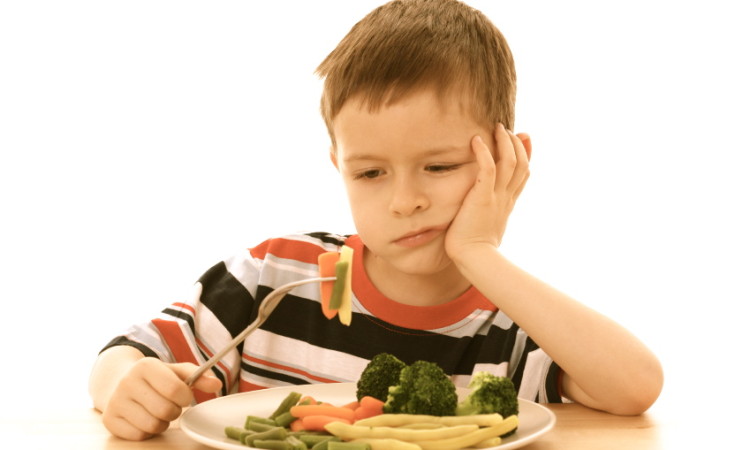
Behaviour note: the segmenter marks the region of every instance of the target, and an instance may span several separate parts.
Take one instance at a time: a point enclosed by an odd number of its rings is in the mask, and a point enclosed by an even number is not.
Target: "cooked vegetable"
[[[356,421],[355,425],[374,427],[403,427],[407,426],[418,425],[424,428],[434,428],[426,425],[451,426],[474,424],[483,427],[494,426],[504,421],[503,417],[498,414],[485,414],[465,416],[440,416],[426,415],[404,414],[384,414],[370,418]]]
[[[512,430],[518,428],[518,417],[514,415],[506,418],[499,424],[488,427],[481,428],[477,430],[460,436],[443,439],[413,441],[417,444],[424,450],[453,450],[468,447],[491,438],[506,434]]]
[[[341,249],[341,254],[339,262],[345,262],[347,267],[346,274],[344,281],[344,286],[341,300],[341,304],[338,310],[339,322],[347,326],[351,325],[352,313],[352,279],[353,257],[353,249],[345,245]]]
[[[386,439],[364,438],[349,441],[352,443],[365,443],[370,445],[371,450],[421,450],[421,447],[416,444],[395,439]]]
[[[405,363],[393,355],[388,353],[381,353],[374,356],[365,368],[358,379],[356,396],[358,400],[362,400],[363,397],[370,396],[385,402],[388,397],[388,390],[390,386],[394,386],[398,384],[401,370],[406,367]]]
[[[457,405],[456,411],[456,415],[464,415],[497,413],[504,417],[508,417],[519,413],[519,405],[516,388],[510,378],[497,376],[487,372],[478,372],[473,375],[468,387],[471,390],[469,394],[462,402]],[[513,429],[504,437],[513,433],[516,429]]]
[[[344,440],[349,440],[363,438],[392,439],[414,442],[414,441],[442,439],[452,437],[460,436],[481,429],[476,425],[462,425],[451,427],[444,427],[436,429],[419,430],[388,427],[373,427],[357,425],[349,425],[339,422],[332,422],[325,427],[328,432]]]
[[[353,259],[353,248],[343,245],[340,252],[326,252],[318,255],[319,273],[321,277],[336,277],[335,281],[325,281],[320,283],[321,307],[323,314],[330,319],[338,315],[340,322],[345,325],[350,325],[352,316],[351,303],[351,283]]]
[[[358,401],[359,406],[354,410],[355,416],[355,420],[359,420],[380,415],[382,415],[383,411],[384,402],[371,396],[364,396],[359,403]]]
[[[518,414],[519,410],[519,405],[517,396],[517,392],[513,383],[509,378],[497,376],[487,372],[478,372],[473,375],[468,387],[471,390],[469,394],[462,402],[457,405],[456,411],[456,415],[488,414],[497,413],[505,417]]]
[[[338,261],[335,265],[335,273],[336,279],[334,283],[329,303],[329,309],[338,311],[341,308],[346,286],[346,282],[349,266],[349,262],[345,261]]]
[[[339,259],[339,252],[326,252],[319,255],[318,258],[319,273],[321,277],[334,277],[336,273],[335,267],[336,263]],[[324,281],[320,283],[321,307],[324,316],[330,319],[336,316],[338,311],[330,308],[330,302],[335,281]]]
[[[301,418],[302,426],[305,431],[326,431],[325,426],[333,422],[340,422],[345,424],[349,424],[353,423],[349,420],[344,418],[334,416],[318,415],[310,415]]]
[[[303,418],[307,416],[327,416],[343,418],[351,422],[353,422],[355,418],[354,410],[350,409],[351,408],[315,404],[317,405],[299,405],[291,407],[289,412],[295,417],[299,418]]]
[[[285,399],[281,402],[277,408],[268,418],[274,420],[277,416],[289,411],[291,407],[296,405],[302,397],[301,393],[297,392],[290,392]]]
[[[401,370],[398,383],[390,387],[387,399],[383,408],[384,413],[424,414],[428,415],[445,416],[455,414],[457,403],[457,395],[455,386],[439,365],[426,361],[417,361]]]

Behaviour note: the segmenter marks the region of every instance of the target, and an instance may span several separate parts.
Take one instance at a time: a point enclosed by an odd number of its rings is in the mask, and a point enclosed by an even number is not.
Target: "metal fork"
[[[300,280],[288,283],[278,287],[269,293],[264,299],[259,307],[257,318],[220,351],[204,363],[192,374],[184,381],[188,386],[192,386],[195,381],[206,371],[212,367],[222,358],[233,349],[237,347],[249,334],[260,326],[270,315],[287,293],[296,287],[306,284],[319,282],[334,281],[336,277],[319,277]]]

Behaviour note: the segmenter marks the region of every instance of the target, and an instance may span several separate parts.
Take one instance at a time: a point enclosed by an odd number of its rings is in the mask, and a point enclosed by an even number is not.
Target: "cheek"
[[[456,177],[449,183],[447,183],[440,188],[440,198],[443,198],[446,206],[450,205],[455,206],[457,213],[457,209],[462,204],[465,197],[474,185],[476,178],[477,170],[468,170]]]

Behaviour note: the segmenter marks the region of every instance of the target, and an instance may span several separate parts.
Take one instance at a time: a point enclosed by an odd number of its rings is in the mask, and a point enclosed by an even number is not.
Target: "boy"
[[[325,81],[321,108],[332,142],[330,157],[343,178],[358,235],[347,236],[315,233],[272,239],[214,266],[198,281],[195,299],[166,308],[161,317],[134,327],[108,344],[98,358],[91,376],[91,394],[110,432],[126,439],[143,439],[163,431],[193,401],[236,392],[300,383],[355,381],[371,357],[380,352],[390,352],[406,362],[422,359],[439,363],[458,385],[465,386],[473,372],[484,370],[513,378],[521,397],[542,402],[560,402],[564,398],[617,414],[638,414],[646,410],[661,392],[662,368],[652,353],[624,329],[513,266],[498,250],[510,212],[527,179],[531,142],[526,134],[512,134],[515,87],[514,61],[501,34],[482,14],[454,0],[397,0],[378,8],[358,23],[317,69]],[[316,257],[322,252],[339,250],[344,243],[353,248],[353,319],[350,327],[325,319],[320,311],[318,285],[307,285],[290,292],[260,329],[194,384],[194,394],[182,381],[202,362],[224,346],[253,319],[259,302],[277,285],[317,275]]]

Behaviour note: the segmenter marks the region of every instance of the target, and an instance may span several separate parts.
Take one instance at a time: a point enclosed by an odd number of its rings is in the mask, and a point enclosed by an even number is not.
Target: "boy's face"
[[[434,275],[453,266],[444,249],[445,234],[477,176],[478,167],[470,142],[473,136],[480,135],[485,142],[494,145],[493,135],[460,108],[460,96],[440,103],[432,91],[424,90],[411,95],[392,105],[371,112],[356,99],[347,101],[332,123],[337,145],[331,157],[344,179],[356,228],[369,253],[364,254],[367,272],[375,270],[381,275],[395,272],[425,275]]]

